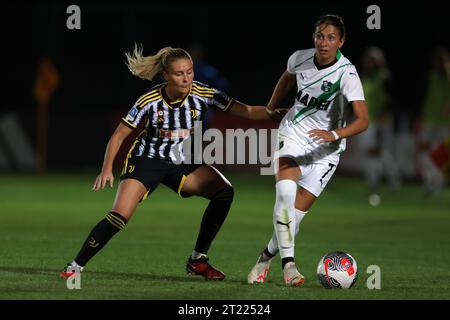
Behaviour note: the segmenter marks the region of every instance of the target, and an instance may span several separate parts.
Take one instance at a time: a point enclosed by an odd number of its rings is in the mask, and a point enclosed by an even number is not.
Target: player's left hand
[[[329,131],[318,129],[313,129],[308,132],[310,138],[314,139],[316,142],[320,143],[331,142],[337,140],[331,131]]]

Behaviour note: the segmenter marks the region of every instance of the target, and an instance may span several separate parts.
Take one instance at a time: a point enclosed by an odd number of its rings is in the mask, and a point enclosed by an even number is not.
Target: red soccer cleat
[[[187,273],[193,275],[198,275],[202,276],[207,280],[222,280],[226,277],[224,273],[211,266],[208,262],[208,258],[202,257],[202,258],[194,260],[193,261],[190,257],[187,263],[186,268]]]

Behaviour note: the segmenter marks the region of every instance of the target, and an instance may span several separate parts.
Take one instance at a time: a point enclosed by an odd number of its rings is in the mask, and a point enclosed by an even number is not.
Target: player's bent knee
[[[222,189],[215,193],[211,200],[228,201],[233,201],[234,195],[234,188],[231,186],[226,186],[226,187]]]
[[[276,183],[276,202],[285,205],[289,205],[294,203],[295,201],[296,196],[297,192],[297,184],[295,181],[288,179],[284,179],[286,180],[281,180]]]

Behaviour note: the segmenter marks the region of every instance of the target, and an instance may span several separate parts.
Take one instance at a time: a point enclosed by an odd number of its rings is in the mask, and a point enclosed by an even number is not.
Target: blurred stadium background
[[[449,51],[450,42],[449,14],[432,2],[396,5],[377,1],[381,9],[381,30],[369,30],[366,26],[368,2],[327,1],[302,3],[277,2],[273,4],[250,3],[161,3],[129,1],[123,4],[102,2],[62,2],[6,3],[1,14],[3,88],[0,111],[0,283],[0,299],[341,299],[449,299],[450,197],[448,185],[439,193],[431,194],[425,189],[423,167],[419,166],[420,135],[430,90],[430,78],[433,56],[437,49]],[[132,50],[134,43],[143,43],[145,54],[152,54],[164,46],[183,47],[195,54],[198,79],[223,89],[237,99],[250,104],[266,104],[290,54],[297,49],[312,47],[312,26],[319,15],[332,12],[341,15],[347,27],[348,37],[342,51],[361,71],[363,67],[363,54],[368,47],[375,46],[383,52],[392,77],[390,94],[389,149],[398,165],[403,184],[395,189],[383,184],[376,190],[382,200],[378,206],[371,207],[366,200],[371,191],[364,175],[364,142],[351,138],[336,175],[312,210],[297,243],[300,266],[307,277],[306,288],[294,292],[281,286],[281,271],[275,266],[272,281],[267,288],[249,288],[245,283],[247,273],[270,235],[273,200],[273,177],[259,175],[258,165],[217,165],[235,184],[237,195],[229,217],[211,250],[211,255],[230,277],[221,284],[213,284],[187,279],[183,273],[184,262],[193,244],[205,202],[201,199],[179,200],[163,186],[141,206],[131,224],[93,260],[79,292],[68,291],[55,275],[69,261],[94,223],[110,208],[115,189],[93,194],[89,189],[101,165],[107,141],[120,119],[151,84],[133,77],[124,64],[124,52]],[[315,267],[321,256],[333,250],[347,250],[360,263],[360,278],[355,288],[345,293],[322,291],[315,277]],[[219,128],[275,128],[273,123],[253,123],[227,115],[210,113],[208,124]],[[382,291],[369,291],[365,286],[367,265],[380,265],[382,272]],[[81,8],[81,30],[69,30],[65,25],[70,14],[65,10],[73,3]],[[440,126],[448,131],[450,123],[448,104],[435,107],[443,109]],[[444,175],[449,152],[442,149],[437,162]],[[449,89],[448,73],[443,87]]]

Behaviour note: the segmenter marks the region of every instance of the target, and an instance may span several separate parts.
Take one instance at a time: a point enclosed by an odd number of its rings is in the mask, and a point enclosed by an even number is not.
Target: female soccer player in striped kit
[[[183,150],[183,144],[199,126],[208,107],[222,111],[227,111],[235,115],[254,120],[266,120],[273,116],[262,106],[249,106],[237,101],[220,91],[201,83],[193,81],[194,75],[193,62],[188,52],[179,48],[165,47],[154,56],[142,56],[142,49],[136,46],[132,54],[127,53],[128,67],[134,75],[149,81],[161,74],[165,82],[151,88],[149,92],[140,97],[116,129],[110,139],[106,149],[102,170],[95,180],[93,187],[95,191],[102,189],[108,184],[112,187],[114,179],[112,171],[113,162],[124,140],[141,122],[145,121],[145,127],[136,140],[129,152],[123,168],[115,200],[111,210],[91,231],[74,260],[62,271],[61,276],[66,277],[71,276],[73,267],[82,269],[91,258],[119,231],[123,229],[132,216],[139,202],[153,192],[161,182],[185,198],[194,195],[208,198],[210,202],[204,213],[195,247],[186,264],[187,272],[207,279],[218,280],[224,279],[225,275],[208,263],[207,251],[228,214],[233,198],[234,192],[231,183],[214,167],[204,164],[195,164],[189,150]]]
[[[355,135],[368,129],[368,114],[361,83],[355,68],[340,51],[345,39],[345,27],[341,18],[334,15],[323,15],[316,21],[313,36],[315,48],[295,51],[288,60],[287,70],[283,73],[274,90],[267,109],[272,109],[279,104],[289,91],[297,84],[297,92],[294,105],[284,117],[280,124],[278,133],[279,145],[275,155],[278,162],[278,170],[276,174],[276,200],[273,213],[274,232],[271,239],[248,275],[248,281],[251,285],[256,282],[266,282],[271,262],[276,254],[280,253],[285,284],[289,286],[298,286],[304,283],[304,277],[298,272],[294,260],[294,241],[302,219],[325,187],[336,169],[340,155],[345,149],[345,138]],[[345,125],[344,108],[351,103],[355,118],[350,124]]]

